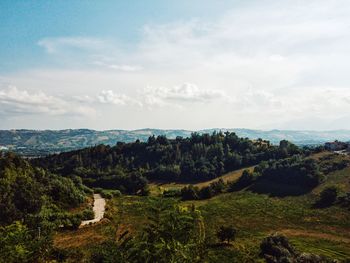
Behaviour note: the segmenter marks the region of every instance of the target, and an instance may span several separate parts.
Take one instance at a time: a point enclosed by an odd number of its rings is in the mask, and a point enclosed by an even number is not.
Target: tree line
[[[300,155],[294,155],[296,156],[278,160],[263,161],[253,169],[253,171],[247,169],[243,170],[242,175],[235,181],[229,181],[225,183],[222,179],[213,182],[207,186],[201,188],[191,185],[186,186],[179,190],[175,189],[170,189],[163,192],[163,197],[181,197],[182,200],[194,200],[207,199],[219,194],[226,192],[232,192],[241,190],[245,188],[249,190],[274,195],[299,195],[309,191],[321,183],[324,179],[324,174],[321,170],[321,167],[317,161]]]
[[[194,182],[207,180],[215,178],[227,172],[244,167],[257,164],[265,160],[285,158],[302,152],[298,147],[286,141],[281,141],[280,145],[275,146],[261,139],[254,141],[244,138],[239,138],[235,133],[225,132],[215,132],[211,134],[202,134],[194,133],[188,138],[177,137],[176,139],[169,139],[164,136],[150,136],[147,142],[119,143],[113,147],[101,145],[71,152],[53,155],[43,158],[33,160],[34,164],[59,174],[66,176],[74,174],[80,176],[85,184],[94,187],[109,187],[118,189],[124,193],[134,194],[147,192],[146,188],[147,180]]]

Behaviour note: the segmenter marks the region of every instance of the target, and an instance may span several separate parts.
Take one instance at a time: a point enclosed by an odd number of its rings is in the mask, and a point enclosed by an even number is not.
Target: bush
[[[170,190],[165,190],[163,193],[163,197],[180,197],[181,195],[181,190],[177,189],[168,189]]]
[[[94,193],[100,193],[101,194],[103,190],[102,188],[94,188]]]
[[[68,225],[65,226],[69,229],[75,230],[78,229],[81,223],[81,219],[79,215],[71,215],[69,218]]]
[[[121,197],[122,195],[121,191],[117,190],[111,190],[110,192],[113,196],[114,197]]]
[[[182,200],[195,200],[199,199],[198,193],[199,191],[198,187],[194,187],[192,184],[181,189],[181,194]]]
[[[112,199],[113,197],[112,193],[107,190],[102,190],[100,194],[101,194],[102,197],[108,199]]]
[[[60,216],[59,217],[58,220],[59,226],[65,229],[75,230],[78,229],[81,223],[82,219],[81,220],[82,215],[79,213],[80,214],[62,213],[58,215]]]
[[[337,187],[331,186],[326,188],[320,193],[320,197],[317,203],[318,206],[322,207],[326,207],[332,205],[337,199],[338,193],[338,189],[336,188]]]
[[[81,220],[90,220],[94,219],[95,215],[93,210],[90,207],[90,209],[88,208],[84,210],[81,213]]]
[[[214,190],[209,186],[205,187],[204,187],[199,190],[198,195],[199,199],[208,199],[214,196],[215,194]]]

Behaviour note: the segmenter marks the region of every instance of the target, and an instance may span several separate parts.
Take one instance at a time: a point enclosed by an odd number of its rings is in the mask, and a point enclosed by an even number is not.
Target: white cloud
[[[81,37],[56,37],[54,38],[44,38],[38,41],[38,45],[44,48],[45,48],[46,52],[49,53],[55,53],[61,51],[66,51],[66,49],[72,49],[93,50],[98,50],[106,47],[106,42],[103,40],[95,38]]]
[[[249,89],[245,92],[243,92],[236,96],[231,100],[236,109],[243,111],[257,112],[258,111],[280,111],[286,106],[286,102],[284,97],[280,97],[270,92],[263,90],[257,90]]]
[[[103,90],[97,97],[98,101],[101,103],[106,104],[125,105],[133,105],[142,106],[142,103],[137,100],[130,97],[124,94],[117,94],[115,93],[111,90]]]
[[[138,71],[142,69],[143,68],[139,66],[125,65],[119,65],[111,64],[113,65],[109,65],[109,68],[116,70],[124,71],[129,72]]]
[[[169,87],[148,87],[143,90],[143,94],[148,105],[165,105],[169,103],[173,104],[186,102],[193,103],[199,102],[206,103],[227,97],[226,96],[223,91],[215,89],[200,89],[194,84],[189,83],[185,83],[179,86]]]
[[[94,115],[95,113],[94,109],[85,106],[79,105],[72,105],[68,102],[60,98],[48,95],[42,92],[31,93],[25,90],[21,90],[13,86],[11,86],[6,89],[0,91],[0,114],[9,117],[13,115],[36,115],[40,114],[49,115],[67,115],[69,114],[83,116]]]

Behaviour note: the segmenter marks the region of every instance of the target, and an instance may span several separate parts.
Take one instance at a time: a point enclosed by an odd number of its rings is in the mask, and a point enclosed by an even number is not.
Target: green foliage
[[[64,211],[64,209],[77,206],[85,200],[85,195],[82,186],[81,179],[77,177],[66,178],[55,175],[39,168],[34,168],[25,160],[11,153],[0,155],[0,252],[0,262],[38,262],[39,258],[45,258],[47,253],[51,248],[51,242],[50,240],[52,231],[61,227],[72,229],[77,229],[81,221],[81,214],[72,214]]]
[[[96,193],[96,189],[98,189],[97,192],[101,193],[101,189],[118,190],[122,193],[131,194],[147,195],[148,189],[147,190],[148,184],[148,180],[138,172],[131,172],[126,176],[122,171],[118,171],[117,174],[108,175],[104,174],[100,174],[96,179],[96,176],[93,178],[90,177],[83,180],[85,184],[89,186],[94,188]]]
[[[33,252],[31,248],[29,247],[31,239],[27,228],[20,223],[17,222],[9,226],[0,228],[0,254],[1,262],[24,262],[28,260],[31,256]]]
[[[97,246],[93,248],[90,257],[90,262],[95,263],[109,263],[122,262],[124,263],[133,262],[131,259],[131,255],[133,251],[133,244],[130,238],[128,238],[123,235],[119,240],[108,240]]]
[[[151,208],[148,223],[144,229],[137,245],[137,262],[202,262],[206,252],[205,245],[205,232],[203,220],[199,211],[194,208],[193,206],[187,209],[178,207],[172,201],[160,200],[154,203]]]
[[[19,262],[37,262],[41,259],[46,256],[50,247],[51,243],[50,237],[44,235],[38,236],[39,232],[34,232],[29,230],[26,226],[18,221],[14,223],[5,227],[0,227],[0,262],[16,263]]]
[[[114,197],[121,197],[122,195],[122,193],[118,190],[111,190],[103,189],[99,188],[98,190],[98,194],[99,192],[103,198],[110,199]],[[140,195],[144,195],[140,192],[139,193]]]
[[[260,163],[254,170],[257,175],[253,175],[251,181],[254,183],[248,188],[251,190],[260,193],[267,193],[274,196],[301,195],[306,193],[321,183],[324,179],[323,173],[321,173],[319,165],[315,160],[308,158],[304,158],[301,156],[297,155],[292,157],[275,161],[275,160]],[[248,175],[246,182],[250,181]]]
[[[133,238],[126,232],[121,235],[117,240],[111,240],[106,242],[94,249],[90,257],[91,262],[137,262],[141,263],[148,262],[202,262],[206,256],[205,234],[204,224],[200,212],[193,207],[187,208],[181,208],[171,200],[159,199],[161,200],[150,200],[150,204],[148,220],[140,234]]]
[[[192,184],[181,189],[181,194],[182,200],[198,200],[199,198],[198,194],[199,190],[198,187],[193,186]]]
[[[79,192],[73,182],[73,181],[68,178],[62,177],[57,177],[50,180],[50,183],[48,191],[48,195],[52,197],[53,201],[67,207],[74,207],[82,203],[85,199],[85,194],[80,190]]]
[[[39,213],[44,203],[53,203],[62,208],[77,206],[85,200],[85,195],[81,187],[81,181],[75,178],[76,184],[70,179],[58,176],[47,172],[42,169],[32,167],[28,162],[10,152],[0,157],[0,224],[9,224],[14,221],[28,218]]]
[[[81,213],[81,220],[90,220],[94,219],[95,213],[94,215],[94,211],[90,208],[86,208],[88,209],[84,209]]]

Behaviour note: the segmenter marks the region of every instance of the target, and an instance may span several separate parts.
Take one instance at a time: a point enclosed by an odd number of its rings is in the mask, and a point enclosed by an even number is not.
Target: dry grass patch
[[[102,230],[103,226],[106,222],[104,219],[101,223],[90,226],[85,227],[72,231],[65,231],[56,233],[54,237],[53,243],[55,247],[62,249],[79,248],[98,244],[106,240],[107,237],[104,234]]]

